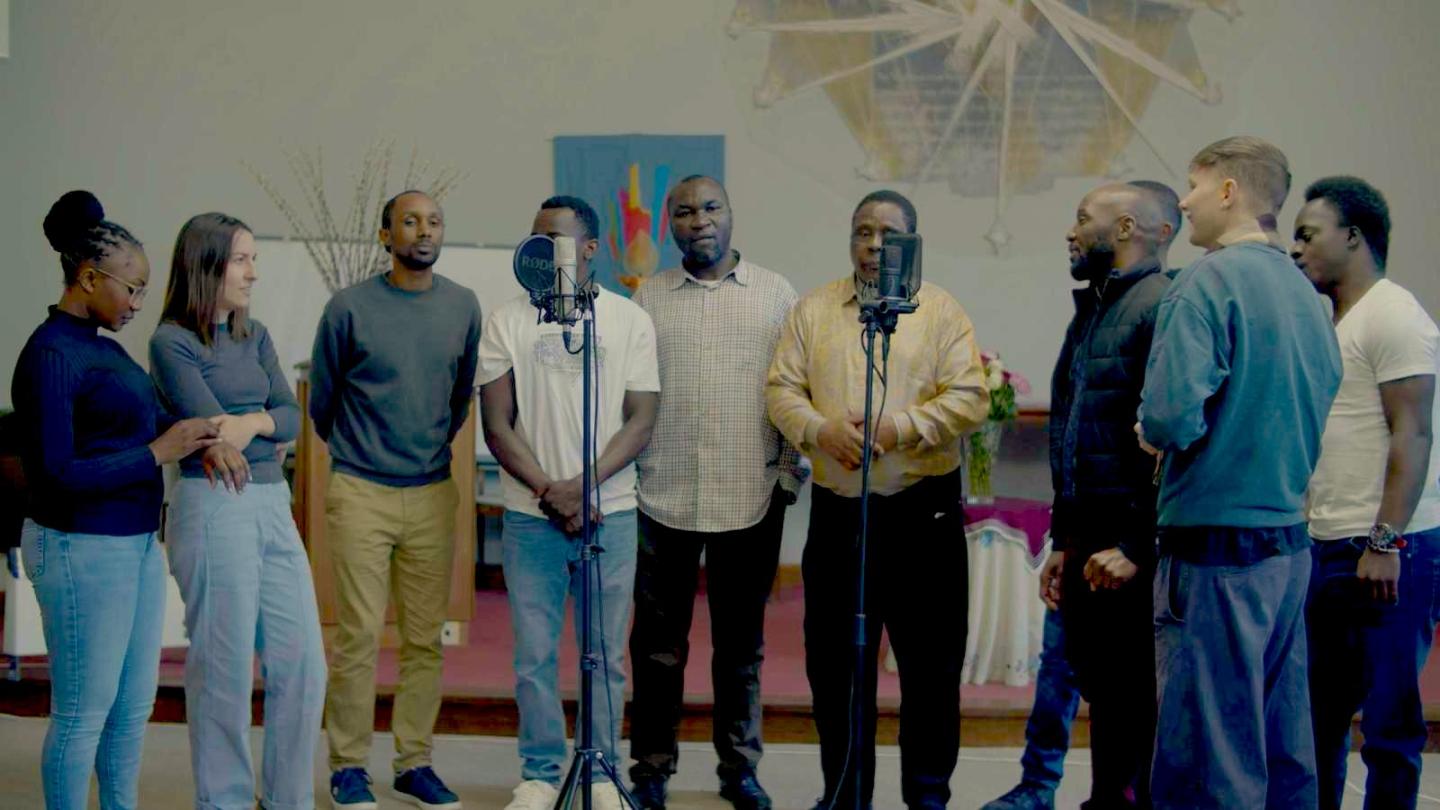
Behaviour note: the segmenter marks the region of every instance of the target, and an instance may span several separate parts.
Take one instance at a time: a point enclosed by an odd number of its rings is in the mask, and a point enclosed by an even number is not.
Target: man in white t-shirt
[[[558,690],[557,655],[567,595],[578,595],[582,582],[579,535],[584,497],[582,490],[582,329],[567,337],[559,325],[538,323],[538,310],[522,295],[499,308],[485,324],[479,349],[483,428],[487,445],[501,465],[506,507],[503,528],[503,565],[515,639],[516,700],[520,716],[519,743],[523,779],[506,810],[546,810],[554,804],[566,763],[566,723]],[[598,368],[593,378],[594,440],[597,449],[598,510],[599,582],[592,581],[592,621],[602,664],[597,668],[592,723],[595,744],[612,763],[619,764],[618,741],[624,703],[624,653],[636,567],[637,546],[635,457],[648,443],[658,408],[659,381],[653,321],[636,303],[597,286],[593,310]],[[589,262],[598,248],[598,218],[589,204],[579,198],[560,196],[545,200],[535,219],[531,233],[572,237],[577,245],[577,271],[581,285],[589,281]],[[620,797],[609,781],[596,780],[593,795],[600,810],[620,810]]]
[[[1355,177],[1328,177],[1311,184],[1296,222],[1292,256],[1317,289],[1332,301],[1344,376],[1325,425],[1319,462],[1310,483],[1307,511],[1314,558],[1307,609],[1311,701],[1321,808],[1339,808],[1344,789],[1350,730],[1355,711],[1362,709],[1363,758],[1367,765],[1366,808],[1415,808],[1427,731],[1417,683],[1436,633],[1437,569],[1440,557],[1440,446],[1431,441],[1432,426],[1437,420],[1435,389],[1440,331],[1412,294],[1384,277],[1391,217],[1381,192]]]

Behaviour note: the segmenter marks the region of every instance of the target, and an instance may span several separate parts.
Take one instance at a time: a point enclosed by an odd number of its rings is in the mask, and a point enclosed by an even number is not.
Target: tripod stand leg
[[[616,787],[620,797],[622,805],[633,810],[640,810],[638,804],[626,787],[614,764],[604,757],[603,753],[597,752],[597,759],[603,772]]]
[[[562,783],[553,810],[570,810],[581,773],[581,769],[588,766],[584,761],[584,753],[576,750],[571,764]]]
[[[553,810],[573,810],[575,796],[580,796],[583,804],[585,785],[584,774],[592,771],[592,762],[598,766],[603,778],[597,781],[593,773],[588,781],[591,789],[607,780],[615,786],[622,805],[630,810],[640,810],[637,803],[625,785],[623,779],[613,764],[598,750],[587,751],[582,749],[575,752],[570,768],[562,784]]]

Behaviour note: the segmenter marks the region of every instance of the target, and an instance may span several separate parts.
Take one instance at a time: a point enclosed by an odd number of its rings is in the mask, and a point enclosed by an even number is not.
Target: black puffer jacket
[[[1150,350],[1157,306],[1171,280],[1155,263],[1145,263],[1074,292],[1077,313],[1068,328],[1051,383],[1050,459],[1055,496],[1051,531],[1058,551],[1072,546],[1086,553],[1118,545],[1134,563],[1153,558],[1156,492],[1153,482],[1155,460],[1140,449],[1133,431]]]

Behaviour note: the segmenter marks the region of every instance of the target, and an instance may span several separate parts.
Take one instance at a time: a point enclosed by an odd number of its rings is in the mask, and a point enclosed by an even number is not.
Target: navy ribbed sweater
[[[99,336],[96,324],[51,307],[49,318],[34,331],[19,356],[12,381],[12,401],[21,424],[22,454],[29,492],[28,515],[40,525],[61,531],[121,536],[157,531],[164,491],[161,469],[147,445],[174,421],[160,408],[151,379],[114,339]]]

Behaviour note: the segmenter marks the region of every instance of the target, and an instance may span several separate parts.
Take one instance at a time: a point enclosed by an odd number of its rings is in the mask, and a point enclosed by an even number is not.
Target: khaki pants
[[[399,676],[392,721],[397,756],[393,764],[396,772],[430,764],[434,725],[441,705],[442,633],[448,603],[458,492],[452,479],[415,487],[389,487],[338,472],[330,473],[326,506],[327,530],[335,570],[338,626],[333,643],[325,714],[332,770],[367,766],[374,721],[376,660],[392,576],[400,641]]]

